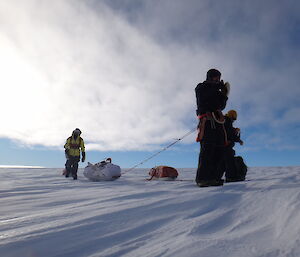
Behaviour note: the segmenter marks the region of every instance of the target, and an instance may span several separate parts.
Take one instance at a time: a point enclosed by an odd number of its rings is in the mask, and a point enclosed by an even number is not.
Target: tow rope
[[[124,174],[132,170],[148,161],[161,153],[177,143],[178,142],[180,141],[191,134],[198,129],[197,128],[197,127],[193,129],[184,135],[180,138],[176,139],[175,141],[163,148],[159,151],[150,156],[139,163],[135,165],[126,171],[122,172],[122,174]]]

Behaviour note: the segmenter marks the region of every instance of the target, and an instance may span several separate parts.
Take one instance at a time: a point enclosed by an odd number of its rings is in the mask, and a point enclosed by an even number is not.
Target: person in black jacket
[[[218,168],[222,163],[224,155],[224,148],[227,142],[224,124],[225,120],[221,111],[225,108],[228,97],[227,97],[229,90],[229,83],[224,83],[221,79],[221,73],[215,69],[210,69],[207,73],[207,79],[202,83],[198,84],[195,89],[197,104],[197,114],[199,121],[197,142],[200,142],[200,150],[196,180],[197,185],[201,187],[214,186],[219,186],[223,185],[223,180],[221,180],[218,172]]]
[[[233,148],[235,144],[235,142],[237,142],[241,145],[243,145],[243,141],[240,138],[240,129],[238,128],[233,127],[233,123],[237,118],[237,112],[234,110],[229,110],[225,116],[225,123],[224,123],[227,135],[228,142],[225,148],[223,164],[219,167],[220,169],[220,179],[223,175],[223,174],[225,170],[225,181],[228,182],[234,182],[241,181],[245,180],[245,176],[244,178],[238,171],[235,162],[235,151]]]

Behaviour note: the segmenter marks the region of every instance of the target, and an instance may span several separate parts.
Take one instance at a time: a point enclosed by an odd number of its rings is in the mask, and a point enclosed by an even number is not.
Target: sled
[[[83,175],[88,179],[92,181],[109,181],[117,179],[121,176],[121,170],[120,166],[111,163],[106,161],[104,161],[94,164],[88,162],[88,164],[84,169]]]
[[[175,168],[167,166],[157,166],[153,168],[149,171],[149,175],[152,177],[148,180],[156,179],[163,180],[175,180],[178,176],[178,172]]]

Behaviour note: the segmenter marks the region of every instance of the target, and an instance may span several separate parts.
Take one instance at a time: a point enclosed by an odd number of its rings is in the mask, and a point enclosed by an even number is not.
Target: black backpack
[[[241,156],[235,156],[234,159],[235,159],[235,163],[237,171],[237,175],[245,180],[248,168],[243,159]]]

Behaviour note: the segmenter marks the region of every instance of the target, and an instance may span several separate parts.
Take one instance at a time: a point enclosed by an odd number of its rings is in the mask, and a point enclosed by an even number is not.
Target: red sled
[[[167,166],[157,166],[153,168],[149,171],[149,175],[152,177],[148,180],[156,179],[165,180],[173,180],[177,178],[178,176],[178,172],[175,168]]]

